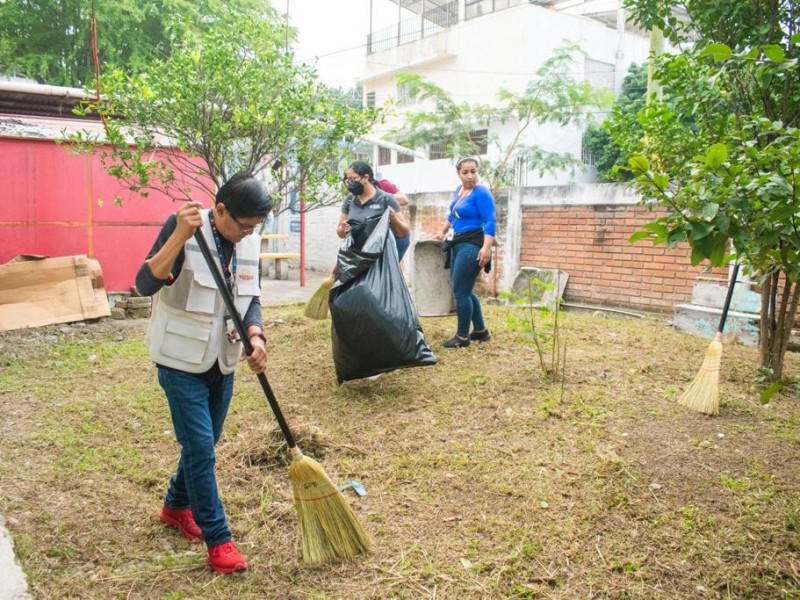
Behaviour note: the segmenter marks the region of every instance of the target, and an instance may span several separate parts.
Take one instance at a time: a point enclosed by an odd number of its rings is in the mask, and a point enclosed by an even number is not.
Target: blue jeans
[[[395,239],[398,256],[398,262],[402,261],[404,255],[408,249],[410,245],[410,234],[403,237],[396,237]]]
[[[477,296],[473,291],[474,285],[481,268],[477,261],[479,247],[470,243],[465,242],[456,244],[453,248],[451,267],[452,288],[456,304],[457,318],[457,335],[462,338],[468,338],[470,332],[469,328],[471,322],[474,330],[482,331],[486,328],[483,318],[481,305]]]
[[[233,373],[223,376],[216,366],[204,374],[194,374],[158,366],[158,381],[166,394],[177,439],[182,449],[176,473],[172,476],[164,503],[171,508],[191,508],[193,516],[203,533],[206,544],[210,547],[229,541],[231,537],[223,506],[219,497],[215,474],[215,445],[220,438],[233,392]]]

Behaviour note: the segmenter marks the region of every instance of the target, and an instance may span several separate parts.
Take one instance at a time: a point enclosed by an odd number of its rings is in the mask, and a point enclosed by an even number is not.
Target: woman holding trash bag
[[[166,395],[176,436],[181,452],[176,472],[171,478],[160,515],[163,522],[176,528],[186,539],[206,542],[209,566],[219,573],[230,573],[248,568],[245,560],[234,545],[215,478],[215,446],[221,435],[233,392],[233,371],[243,356],[242,344],[213,277],[194,237],[198,228],[218,255],[222,272],[240,314],[254,350],[246,360],[252,372],[261,373],[267,367],[262,324],[259,275],[260,227],[272,207],[272,200],[260,182],[249,173],[237,173],[218,189],[213,209],[204,209],[200,202],[188,202],[166,221],[147,258],[137,274],[136,285],[141,295],[155,295],[149,335],[150,357],[157,364],[158,380]]]
[[[350,223],[364,221],[372,217],[380,217],[388,207],[390,211],[389,223],[390,227],[396,238],[403,238],[409,235],[410,229],[402,212],[401,206],[393,196],[380,189],[376,182],[372,168],[365,161],[354,161],[348,166],[343,181],[349,193],[342,205],[341,213],[337,228],[337,234],[341,239],[345,238],[350,230]],[[398,261],[403,257],[399,256]]]
[[[478,170],[480,163],[477,157],[468,156],[459,159],[456,164],[456,170],[462,184],[456,188],[446,221],[435,237],[442,242],[452,226],[454,236],[447,244],[447,267],[451,268],[452,289],[456,303],[457,319],[457,329],[454,337],[444,342],[445,348],[460,348],[469,346],[472,340],[484,342],[492,338],[484,322],[480,301],[473,290],[476,279],[481,269],[490,271],[491,251],[496,232],[495,203],[490,191],[484,186],[478,184]],[[470,333],[470,323],[473,328]]]

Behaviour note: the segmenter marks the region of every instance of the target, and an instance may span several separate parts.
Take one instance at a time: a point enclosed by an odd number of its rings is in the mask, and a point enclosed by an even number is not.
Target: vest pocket
[[[218,290],[210,272],[205,278],[201,272],[194,272],[194,277],[191,283],[190,291],[186,303],[186,310],[190,312],[209,314],[209,315],[214,313],[217,294]]]
[[[199,364],[203,361],[211,334],[211,323],[199,321],[187,322],[171,320],[167,322],[162,342],[161,353],[166,356],[194,364]]]

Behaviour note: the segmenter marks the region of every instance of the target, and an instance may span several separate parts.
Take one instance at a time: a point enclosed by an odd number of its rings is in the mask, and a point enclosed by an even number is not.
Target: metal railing
[[[458,0],[453,0],[446,4],[427,10],[418,16],[401,21],[394,25],[370,33],[367,38],[367,53],[372,54],[418,40],[453,26],[458,23]]]

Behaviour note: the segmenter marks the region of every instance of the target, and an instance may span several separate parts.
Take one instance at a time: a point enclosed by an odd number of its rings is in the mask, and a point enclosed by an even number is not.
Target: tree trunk
[[[761,296],[760,351],[760,368],[768,370],[768,381],[779,381],[782,377],[784,361],[800,297],[800,282],[793,283],[787,278],[782,290],[780,284],[780,271],[767,276],[762,286]]]

